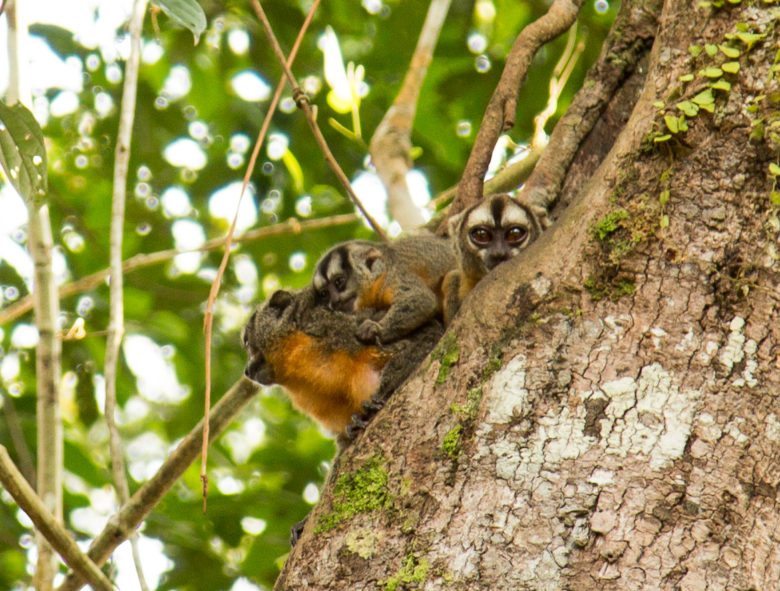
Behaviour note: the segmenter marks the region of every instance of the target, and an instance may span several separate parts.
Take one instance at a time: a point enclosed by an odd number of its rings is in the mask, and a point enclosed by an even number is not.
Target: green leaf
[[[676,107],[682,111],[686,115],[690,117],[695,117],[699,110],[699,107],[695,104],[689,101],[682,101],[684,102],[677,103]]]
[[[749,51],[758,41],[763,40],[766,36],[766,34],[761,34],[745,32],[737,32],[736,37],[746,45]]]
[[[689,82],[693,80],[695,75],[691,74],[686,74],[679,77],[678,80],[682,82]]]
[[[702,48],[701,46],[693,44],[688,47],[688,51],[691,56],[695,58],[699,56],[701,54]]]
[[[670,198],[670,192],[667,188],[666,190],[662,191],[659,196],[659,202],[662,207],[666,205],[668,202]]]
[[[735,74],[739,72],[740,66],[739,62],[734,61],[730,62],[726,62],[721,65],[722,70],[726,72],[731,74]]]
[[[780,206],[780,191],[772,191],[770,194],[770,200],[772,204],[776,206]]]
[[[664,214],[665,215],[662,215],[659,221],[659,225],[661,229],[666,228],[669,226],[669,216]]]
[[[665,103],[662,101],[655,101],[654,103],[653,101],[653,106],[657,109],[662,109],[665,107]]]
[[[680,131],[684,132],[688,130],[688,127],[686,118],[683,114],[678,117],[678,127]]]
[[[712,44],[705,44],[704,49],[708,56],[713,57],[717,54],[718,48],[716,45]]]
[[[30,111],[20,103],[9,107],[0,100],[0,164],[12,185],[26,201],[31,202],[42,197],[47,192],[47,158],[42,130]]]
[[[671,115],[666,115],[664,118],[666,126],[671,133],[675,134],[679,132],[679,127],[677,118]]]
[[[724,72],[720,68],[714,67],[709,67],[700,71],[699,74],[705,77],[710,78],[718,78],[722,76]]]
[[[187,28],[192,32],[196,45],[200,36],[204,32],[207,23],[205,13],[196,0],[153,0],[154,4],[164,11],[167,16],[177,23]]]
[[[665,135],[660,135],[653,138],[653,142],[656,143],[660,143],[668,141],[672,136],[669,134],[663,134]]]
[[[697,94],[697,95],[692,98],[692,102],[695,103],[701,107],[705,105],[710,105],[714,103],[714,96],[711,89],[707,89]]]
[[[731,85],[728,81],[720,79],[710,84],[711,89],[720,90],[727,92],[731,91]]]
[[[700,105],[700,109],[704,111],[706,111],[713,114],[715,109],[714,104],[702,104],[704,105]]]
[[[727,57],[732,59],[736,59],[741,55],[741,51],[739,49],[731,47],[724,45],[718,45],[720,51]]]
[[[778,164],[774,163],[770,163],[769,166],[769,174],[774,177],[776,177],[780,176],[780,167]]]

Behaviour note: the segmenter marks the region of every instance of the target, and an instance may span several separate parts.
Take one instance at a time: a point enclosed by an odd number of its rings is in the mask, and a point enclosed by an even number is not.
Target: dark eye
[[[329,296],[327,288],[323,288],[316,291],[317,297],[320,300],[324,300],[328,299]]]
[[[339,275],[332,279],[333,284],[338,291],[343,291],[346,286],[346,279],[344,275]]]
[[[505,239],[507,243],[511,246],[515,246],[521,243],[526,239],[528,235],[528,231],[526,228],[519,226],[513,226],[508,229],[505,234]]]
[[[469,235],[472,242],[478,246],[485,246],[491,243],[493,239],[493,234],[491,230],[485,227],[476,227],[470,231]]]

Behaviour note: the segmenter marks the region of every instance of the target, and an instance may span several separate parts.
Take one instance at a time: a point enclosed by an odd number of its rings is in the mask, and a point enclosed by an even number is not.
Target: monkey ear
[[[467,210],[464,211],[452,216],[447,220],[448,236],[453,239],[457,238],[457,235],[460,225],[464,218]]]
[[[268,303],[271,308],[280,312],[287,308],[293,301],[293,295],[289,292],[282,290],[278,290],[273,293]]]
[[[373,272],[378,261],[382,260],[382,255],[381,251],[375,248],[371,248],[366,252],[365,257],[365,264],[369,271]]]

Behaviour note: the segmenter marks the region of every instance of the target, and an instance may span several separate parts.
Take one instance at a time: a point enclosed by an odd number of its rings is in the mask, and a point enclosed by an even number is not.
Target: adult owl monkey
[[[542,233],[542,224],[531,208],[506,193],[487,196],[481,201],[448,220],[449,233],[457,258],[457,269],[449,272],[444,280],[442,288],[444,296],[443,312],[445,325],[449,324],[466,296],[487,273],[501,263],[515,256],[530,245]]]
[[[374,309],[348,314],[318,304],[316,293],[310,287],[298,291],[277,291],[265,302],[257,307],[243,331],[241,340],[250,357],[244,374],[252,380],[264,385],[279,384],[287,391],[294,406],[310,416],[336,436],[340,446],[347,445],[354,435],[355,427],[360,428],[376,412],[433,348],[444,330],[437,321],[429,321],[404,337],[389,344],[368,344],[358,339],[355,332],[361,323],[377,314]]]

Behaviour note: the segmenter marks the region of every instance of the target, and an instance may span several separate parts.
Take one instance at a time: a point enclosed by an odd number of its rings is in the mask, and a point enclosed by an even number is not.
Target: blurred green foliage
[[[230,82],[240,72],[251,69],[273,89],[281,72],[248,3],[203,1],[209,26],[196,47],[190,33],[160,16],[161,33],[156,39],[148,17],[145,26],[146,49],[160,48],[158,59],[142,63],[132,150],[124,244],[124,257],[174,248],[174,227],[185,219],[201,229],[206,239],[225,235],[228,221],[209,214],[209,199],[218,190],[241,179],[269,99],[251,102],[240,98]],[[239,578],[269,589],[278,573],[278,559],[288,551],[288,531],[310,509],[311,483],[320,483],[335,447],[309,420],[293,410],[282,393],[272,388],[262,393],[210,450],[211,489],[207,514],[202,516],[198,467],[193,465],[146,521],[141,534],[161,541],[172,567],[161,578],[158,589],[229,590]],[[429,3],[425,2],[331,0],[323,3],[293,69],[299,78],[320,90],[312,94],[322,128],[338,161],[351,178],[368,169],[366,144],[398,91]],[[201,316],[221,252],[201,256],[194,272],[184,272],[171,261],[126,274],[125,305],[127,336],[147,336],[175,371],[181,391],[155,398],[145,381],[165,383],[159,375],[135,375],[125,355],[118,382],[122,434],[127,444],[132,490],[151,475],[170,449],[203,415],[204,345]],[[43,39],[58,56],[82,63],[84,83],[75,111],[48,119],[44,126],[49,156],[49,200],[55,241],[70,281],[107,267],[114,148],[121,89],[120,62],[107,62],[98,49],[83,47],[70,31],[50,25],[34,25],[31,33]],[[456,183],[488,99],[500,75],[504,59],[519,29],[547,9],[544,1],[454,0],[420,98],[413,141],[421,152],[414,165],[426,175],[432,195]],[[86,337],[63,343],[63,415],[65,423],[66,519],[81,541],[91,538],[77,512],[95,505],[96,493],[110,491],[107,436],[102,415],[101,377],[108,312],[108,291],[106,286],[62,300],[62,327],[83,321]],[[213,345],[213,388],[218,398],[241,374],[246,357],[239,344],[239,329],[253,305],[279,286],[297,287],[307,283],[321,251],[338,241],[372,234],[359,223],[245,243],[235,250],[218,302]],[[301,215],[316,218],[353,211],[318,150],[301,113],[288,109],[277,112],[270,130],[287,138],[289,154],[301,165],[302,184],[282,160],[270,160],[265,147],[252,178],[258,228]],[[0,440],[21,463],[17,428],[35,456],[34,349],[16,346],[12,337],[18,328],[33,321],[29,313],[2,327],[0,355],[19,359],[19,373],[0,382],[4,411],[0,417]],[[360,105],[363,140],[349,139],[326,123],[331,117],[351,130],[352,118],[329,109],[318,39],[328,25],[338,36],[344,60],[363,65],[369,92]],[[21,589],[30,579],[25,551],[32,546],[30,525],[5,493],[0,496],[0,589]],[[517,124],[510,137],[517,143],[529,141],[534,115],[545,106],[549,76],[566,42],[562,37],[539,53],[520,97]],[[577,35],[586,41],[584,53],[561,100],[560,115],[598,54],[616,8],[599,15],[588,2],[583,9]],[[285,50],[291,46],[310,3],[305,0],[267,0],[263,4]],[[183,137],[195,141],[207,158],[199,170],[173,166],[163,156],[166,146]],[[4,306],[27,294],[27,286],[15,268],[2,261],[0,279]],[[190,211],[167,212],[160,197],[173,186],[189,196]],[[165,95],[172,69],[187,73],[192,85],[182,96]],[[62,90],[48,87],[38,98],[39,105],[56,100]],[[230,35],[240,42],[244,31],[250,42],[246,52],[231,50]],[[95,509],[98,530],[107,514],[105,509]],[[457,134],[468,122],[471,134]],[[24,246],[23,230],[13,237]]]

